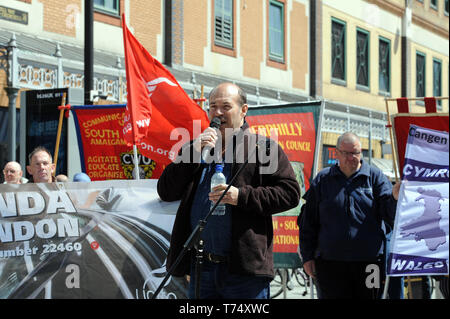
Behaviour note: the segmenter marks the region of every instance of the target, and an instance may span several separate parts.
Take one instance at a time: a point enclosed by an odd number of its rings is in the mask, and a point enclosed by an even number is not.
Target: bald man
[[[57,174],[55,178],[57,182],[68,182],[68,178],[67,176],[63,174],[59,174],[58,176]]]
[[[18,162],[12,161],[6,164],[3,170],[4,178],[5,179],[4,184],[22,184],[27,182],[28,180],[27,179],[23,177],[23,172],[21,166]]]
[[[225,215],[212,215],[202,233],[201,238],[205,242],[200,284],[199,298],[252,299],[269,299],[269,284],[274,275],[273,262],[273,240],[272,215],[297,206],[300,198],[300,189],[293,170],[286,155],[276,142],[260,137],[268,149],[264,153],[269,153],[274,172],[263,171],[258,168],[260,162],[243,164],[245,156],[248,160],[252,151],[244,151],[255,147],[257,136],[248,133],[249,126],[245,119],[248,108],[246,95],[243,90],[233,83],[222,83],[212,90],[209,96],[209,119],[217,118],[221,121],[219,129],[208,127],[195,140],[185,145],[177,160],[183,158],[183,150],[190,154],[201,154],[205,147],[216,147],[221,161],[224,165],[224,174],[229,182],[239,171],[240,173],[222,199],[222,203],[226,204]],[[158,182],[158,193],[161,199],[167,201],[181,200],[174,225],[167,261],[168,269],[172,266],[193,229],[210,211],[211,203],[215,203],[227,188],[227,184],[218,185],[211,192],[210,181],[215,169],[216,163],[189,162],[187,158],[186,162],[178,161],[167,166]],[[189,298],[197,297],[195,293],[197,277],[193,256],[200,252],[191,252],[174,270],[175,277],[190,274]],[[226,159],[225,148],[231,153],[233,158]]]

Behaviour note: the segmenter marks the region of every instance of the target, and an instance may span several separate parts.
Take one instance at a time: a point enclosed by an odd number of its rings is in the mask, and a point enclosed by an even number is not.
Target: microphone
[[[215,117],[211,120],[210,125],[210,127],[217,129],[219,129],[221,124],[221,122],[220,118],[216,117]],[[210,153],[212,148],[208,146],[205,146],[202,152],[202,161],[205,162]]]

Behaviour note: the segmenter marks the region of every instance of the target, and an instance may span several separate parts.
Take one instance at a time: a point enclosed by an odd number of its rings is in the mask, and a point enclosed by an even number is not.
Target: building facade
[[[100,96],[111,103],[126,103],[126,90],[121,19],[123,13],[130,29],[145,48],[168,68],[191,97],[199,97],[202,85],[206,95],[217,83],[231,80],[244,88],[252,106],[322,99],[324,108],[321,131],[323,150],[320,157],[319,169],[328,164],[338,135],[349,130],[355,131],[362,138],[365,154],[372,158],[390,158],[383,145],[390,142],[386,126],[387,116],[384,98],[435,96],[448,96],[449,66],[448,41],[449,20],[447,0],[174,0],[94,0],[94,61],[93,98]],[[0,0],[0,108],[5,114],[14,93],[5,88],[20,90],[64,87],[84,87],[84,52],[85,0]],[[411,112],[424,112],[423,102],[415,101],[411,106]],[[439,111],[448,112],[448,99],[439,102]],[[395,104],[390,104],[391,112],[396,113]],[[4,131],[6,120],[4,115],[1,125]],[[17,97],[14,105],[20,105]]]
[[[389,140],[387,133],[379,124],[386,123],[387,117],[385,98],[444,96],[448,97],[448,55],[448,1],[412,0],[364,1],[360,0],[344,1],[323,0],[320,18],[322,29],[322,37],[320,41],[322,46],[322,80],[318,90],[325,101],[335,105],[341,104],[341,126],[358,133],[362,138],[363,148],[375,158],[390,158],[383,147]],[[358,122],[361,118],[346,122],[342,114],[349,105],[362,107],[369,119],[369,123],[365,122],[358,126]],[[323,137],[323,145],[330,147],[335,144],[338,134],[343,131],[334,125],[326,128]],[[424,101],[410,101],[410,112],[424,113]],[[438,111],[448,112],[448,100],[438,100]],[[397,113],[396,101],[388,103],[390,114]],[[381,123],[377,123],[381,114]]]

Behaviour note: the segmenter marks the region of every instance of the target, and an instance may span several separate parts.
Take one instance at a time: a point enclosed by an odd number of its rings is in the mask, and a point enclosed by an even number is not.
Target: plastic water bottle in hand
[[[211,190],[216,186],[220,184],[226,184],[226,178],[223,173],[223,165],[217,164],[215,169],[215,173],[213,175],[211,179]],[[225,208],[226,210],[225,204],[220,203],[215,209],[212,214],[213,215],[224,215],[225,213]],[[209,209],[212,209],[215,204],[214,202],[211,202],[211,208]]]

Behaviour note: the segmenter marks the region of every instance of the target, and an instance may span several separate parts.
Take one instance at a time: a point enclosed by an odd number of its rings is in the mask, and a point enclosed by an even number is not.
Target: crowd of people
[[[23,171],[20,163],[13,161],[6,163],[3,170],[4,180],[4,184],[12,184],[39,183],[64,182],[70,182],[69,178],[64,174],[59,174],[54,177],[55,167],[52,156],[49,150],[42,146],[38,146],[28,156],[28,164],[26,167],[27,171],[31,176],[30,180],[23,176]],[[78,172],[73,177],[73,182],[90,182],[91,180],[87,174],[83,172]]]
[[[336,145],[337,163],[320,171],[313,180],[306,194],[302,194],[289,160],[281,147],[269,139],[249,133],[246,117],[248,107],[246,95],[240,87],[231,83],[222,83],[213,89],[209,96],[209,119],[219,118],[220,128],[208,127],[196,138],[182,147],[177,159],[166,167],[158,181],[157,192],[163,201],[181,201],[175,218],[167,260],[167,269],[173,269],[173,275],[189,277],[189,298],[267,299],[270,295],[270,282],[274,275],[272,215],[297,207],[302,196],[305,202],[298,217],[300,252],[305,272],[312,278],[317,286],[319,298],[328,299],[340,298],[369,299],[380,298],[386,261],[387,229],[393,228],[400,183],[392,184],[382,171],[366,162],[362,156],[361,142],[356,134],[348,131],[339,137]],[[66,175],[54,175],[55,166],[49,151],[43,147],[37,147],[28,156],[27,171],[31,177],[29,181],[24,177],[20,163],[8,161],[3,170],[5,183],[44,183],[69,181]],[[179,256],[192,232],[198,225],[202,225],[195,245],[180,261]],[[211,189],[211,178],[218,164],[222,165],[227,182]],[[378,284],[367,285],[367,266],[375,266],[381,270]],[[211,202],[216,203],[220,198],[226,207],[224,216],[210,216]],[[77,173],[72,181],[89,182],[89,176],[84,173]],[[203,156],[206,149],[214,153],[215,160],[206,160]],[[390,283],[402,291],[403,281]],[[402,298],[401,294],[394,293],[392,287],[391,298]],[[263,161],[253,153],[268,157],[268,161]],[[265,166],[272,166],[272,170],[263,171]],[[446,283],[448,292],[448,275]]]

